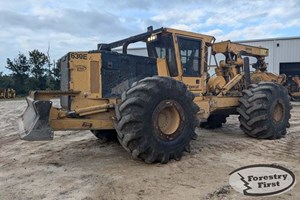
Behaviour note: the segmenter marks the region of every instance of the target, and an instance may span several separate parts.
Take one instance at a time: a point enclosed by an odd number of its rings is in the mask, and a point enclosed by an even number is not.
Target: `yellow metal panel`
[[[203,90],[201,82],[202,82],[201,79],[201,77],[184,77],[183,75],[182,79],[182,83],[183,81],[186,85],[188,89],[188,90],[193,91],[199,91]]]
[[[175,54],[176,60],[178,71],[178,76],[179,80],[181,80],[183,72],[182,68],[180,55],[179,52],[179,48],[177,39],[177,35],[175,34],[173,34],[173,38],[174,44]]]
[[[198,38],[204,41],[204,42],[208,42],[208,43],[212,42],[212,40],[216,39],[212,36],[201,34],[185,31],[175,29],[167,28],[166,27],[166,31],[169,32],[176,34],[177,34],[191,38],[195,38],[196,39]]]
[[[83,92],[85,92],[89,90],[89,85],[87,84],[89,81],[89,66],[88,53],[86,52],[73,52],[69,54],[71,58],[69,62],[70,66],[70,90],[77,90]]]
[[[158,58],[157,61],[157,67],[158,75],[161,76],[170,76],[169,73],[168,67],[167,64],[166,59],[162,59]]]
[[[214,96],[212,97],[208,97],[210,104],[211,108],[210,109],[211,112],[218,109],[224,109],[233,107],[237,107],[239,104],[238,100],[239,100],[240,97],[239,96],[235,97],[218,97]]]
[[[80,91],[80,94],[72,97],[71,110],[87,107],[89,106],[100,105],[99,99],[101,98],[101,54],[99,53],[75,52],[71,52],[70,69],[70,89],[73,90]],[[108,100],[104,100],[106,104]]]
[[[196,97],[194,100],[195,103],[200,107],[200,111],[198,113],[198,117],[201,119],[206,119],[209,117],[210,113],[215,112],[213,111],[235,108],[239,105],[239,102],[238,101],[240,97],[239,96],[231,97],[226,97],[206,96],[202,96],[200,97]]]
[[[213,46],[213,52],[217,53],[221,53],[232,52],[236,54],[237,54],[240,52],[245,52],[249,55],[253,55],[265,57],[268,56],[268,49],[262,47],[258,47],[247,45],[236,43],[234,43],[230,41],[222,41],[224,42],[215,43]]]
[[[53,129],[54,130],[84,130],[97,129],[95,130],[102,129],[114,129],[113,120],[111,119],[101,119],[103,120],[95,119],[78,119],[70,118],[67,118],[63,119],[54,119],[50,121],[50,125]]]
[[[207,119],[209,117],[210,111],[209,99],[205,99],[201,96],[202,97],[195,97],[194,102],[198,105],[200,109],[198,113],[197,112],[198,117],[200,120],[205,119]]]

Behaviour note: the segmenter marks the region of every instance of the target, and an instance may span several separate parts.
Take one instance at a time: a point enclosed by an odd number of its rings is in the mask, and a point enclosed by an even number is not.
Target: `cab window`
[[[148,52],[149,57],[161,58],[165,58],[166,59],[170,74],[172,77],[177,76],[178,76],[178,71],[175,56],[175,52],[173,43],[173,39],[172,34],[168,33],[169,34],[158,34],[156,40],[147,42],[147,46]]]
[[[183,71],[183,76],[192,77],[199,77],[201,74],[201,40],[191,39],[190,38],[178,37],[179,52],[180,52],[181,63]]]

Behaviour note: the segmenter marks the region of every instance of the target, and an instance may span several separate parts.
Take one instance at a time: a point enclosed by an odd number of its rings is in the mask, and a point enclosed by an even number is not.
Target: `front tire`
[[[159,162],[166,163],[171,159],[179,160],[184,150],[190,151],[190,141],[195,135],[195,129],[198,123],[196,114],[200,108],[193,102],[194,96],[186,87],[184,84],[169,77],[158,77],[156,76],[143,79],[133,84],[130,89],[123,93],[122,97],[122,101],[116,108],[116,117],[117,115],[116,127],[119,141],[124,148],[135,158],[143,160],[147,163]]]
[[[237,112],[240,114],[239,118],[240,124],[240,128],[248,135],[255,138],[264,139],[278,139],[282,137],[286,134],[286,130],[289,126],[290,112],[291,108],[290,99],[287,89],[281,85],[275,83],[269,82],[262,82],[258,84],[253,84],[249,86],[249,89],[243,91],[243,97],[241,97],[239,101],[241,105],[237,108]]]

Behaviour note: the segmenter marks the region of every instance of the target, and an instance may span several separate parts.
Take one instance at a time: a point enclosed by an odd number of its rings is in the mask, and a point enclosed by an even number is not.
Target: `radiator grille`
[[[97,61],[91,61],[90,64],[91,69],[90,72],[90,79],[91,93],[100,93],[100,71],[99,67],[100,69],[99,62]]]

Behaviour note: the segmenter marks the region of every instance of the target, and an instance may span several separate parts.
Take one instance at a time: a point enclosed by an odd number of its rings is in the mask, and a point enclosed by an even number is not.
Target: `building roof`
[[[255,42],[271,41],[287,40],[295,40],[300,39],[300,36],[296,36],[292,37],[285,37],[271,38],[259,39],[247,40],[233,41],[239,43]]]

